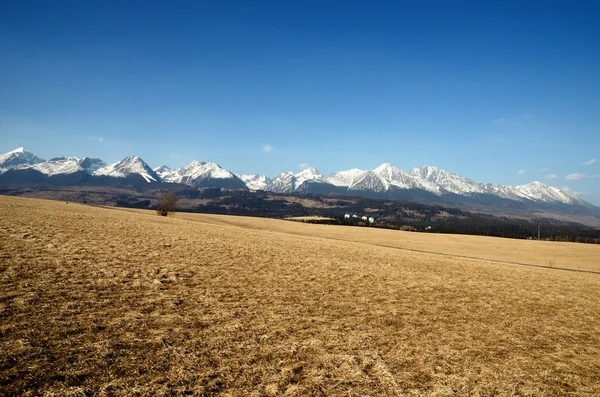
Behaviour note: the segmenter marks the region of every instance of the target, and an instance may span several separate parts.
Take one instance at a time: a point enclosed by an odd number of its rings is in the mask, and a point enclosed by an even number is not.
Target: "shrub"
[[[167,216],[169,212],[173,212],[176,210],[176,206],[177,200],[176,195],[172,192],[168,192],[159,199],[157,206],[157,213],[162,216]]]

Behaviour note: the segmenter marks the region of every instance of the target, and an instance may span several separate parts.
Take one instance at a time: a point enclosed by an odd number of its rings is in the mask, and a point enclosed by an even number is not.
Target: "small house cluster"
[[[353,214],[345,214],[344,217],[345,220],[353,220],[358,221],[359,219],[359,215]],[[361,216],[360,218],[363,222],[367,222],[371,224],[375,222],[375,218],[373,217]]]

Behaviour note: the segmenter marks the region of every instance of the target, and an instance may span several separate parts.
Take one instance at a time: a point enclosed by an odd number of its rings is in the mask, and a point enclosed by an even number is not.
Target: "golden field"
[[[0,196],[0,395],[188,395],[275,396],[335,395],[354,396],[420,395],[600,395],[600,273],[600,245],[512,240],[472,236],[434,235],[366,228],[317,225],[277,220],[178,213],[165,219],[152,212],[92,207],[77,204]],[[509,262],[547,266],[553,268],[528,267]],[[586,270],[577,273],[559,268]]]

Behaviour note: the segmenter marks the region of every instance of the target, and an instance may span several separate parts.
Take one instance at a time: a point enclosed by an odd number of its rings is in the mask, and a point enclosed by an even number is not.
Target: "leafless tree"
[[[164,195],[158,200],[157,209],[157,213],[162,216],[167,216],[170,212],[174,212],[176,210],[177,198],[173,192],[169,192]]]

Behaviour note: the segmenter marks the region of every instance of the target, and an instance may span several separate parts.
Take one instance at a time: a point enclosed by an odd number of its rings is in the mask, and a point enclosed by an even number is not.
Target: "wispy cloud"
[[[93,136],[88,138],[88,140],[92,142],[101,143],[104,141],[104,138],[100,136]]]
[[[549,180],[554,180],[559,178],[559,176],[555,174],[548,174],[550,175],[546,175],[545,178]]]
[[[526,113],[526,114],[510,117],[502,117],[495,119],[491,121],[496,124],[509,123],[513,124],[520,123],[522,124],[534,121],[535,119],[534,115],[530,113]]]
[[[534,115],[530,113],[526,113],[520,118],[524,121],[533,121],[534,119]]]
[[[562,186],[560,189],[567,193],[576,197],[579,197],[583,195],[588,195],[589,193],[580,192],[572,190],[570,187],[566,186]]]
[[[302,163],[298,165],[301,170],[303,170],[308,168],[311,166],[307,163]]]
[[[271,145],[267,144],[267,145],[262,146],[262,150],[267,153],[272,152],[273,148]]]
[[[565,177],[566,180],[573,180],[592,179],[600,179],[600,174],[588,175],[578,173],[574,173],[566,176]]]
[[[597,163],[598,161],[599,160],[595,158],[593,159],[592,159],[583,163],[583,165],[590,166]]]
[[[542,172],[546,172],[550,170],[550,168],[546,167],[544,168],[543,168],[539,171]]]
[[[586,175],[577,173],[573,173],[566,176],[565,177],[566,180],[580,180],[586,178]]]
[[[518,171],[518,175],[522,175],[526,173],[526,170],[525,169],[521,169]]]

